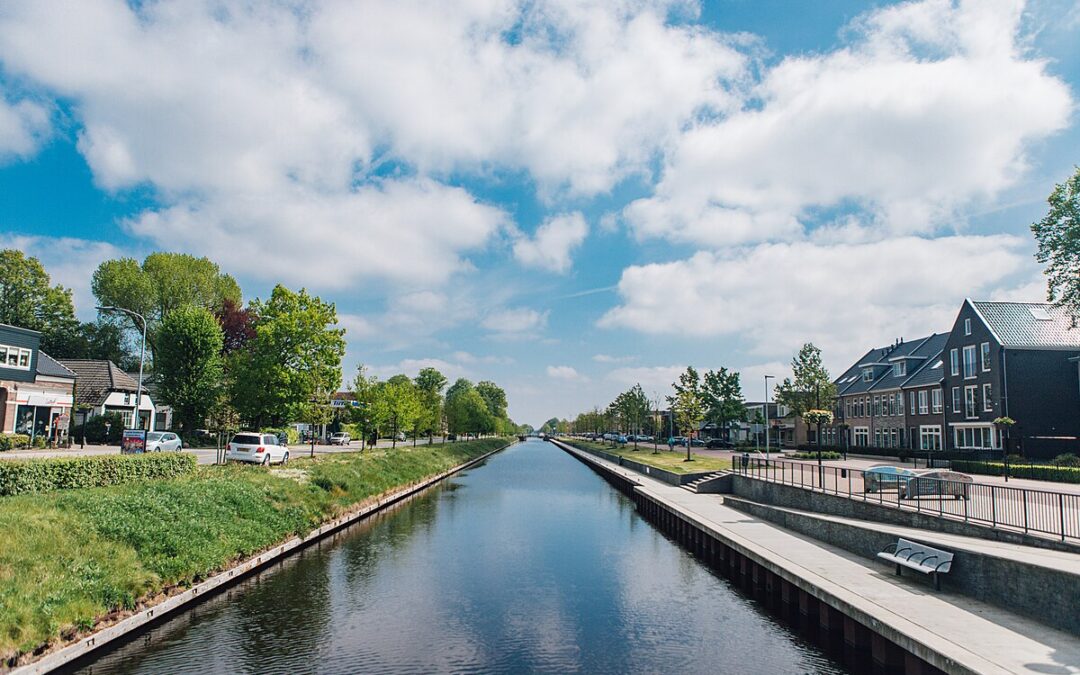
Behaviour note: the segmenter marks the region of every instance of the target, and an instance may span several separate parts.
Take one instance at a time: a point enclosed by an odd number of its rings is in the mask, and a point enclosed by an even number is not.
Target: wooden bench
[[[909,540],[899,538],[896,543],[890,544],[882,551],[878,553],[877,557],[896,564],[896,574],[901,575],[904,567],[933,576],[935,589],[940,590],[940,575],[950,572],[954,554]]]

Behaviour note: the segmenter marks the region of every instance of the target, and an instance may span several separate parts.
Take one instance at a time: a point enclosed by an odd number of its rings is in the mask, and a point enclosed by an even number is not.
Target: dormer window
[[[12,369],[26,370],[30,370],[32,351],[29,349],[12,346],[0,345],[0,366]]]
[[[965,336],[969,336],[972,332],[971,323],[971,318],[965,318],[964,323],[964,332]]]
[[[900,361],[895,363],[894,362],[892,369],[894,377],[902,377],[906,375],[906,361]]]
[[[863,381],[868,382],[873,381],[874,377],[872,368],[865,368],[862,372],[862,377]]]

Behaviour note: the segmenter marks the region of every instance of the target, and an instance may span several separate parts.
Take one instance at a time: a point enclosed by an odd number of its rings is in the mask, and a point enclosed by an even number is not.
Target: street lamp
[[[142,325],[142,332],[139,369],[135,410],[132,423],[132,429],[141,428],[140,414],[143,383],[143,373],[145,352],[146,334],[147,327],[145,317],[142,315],[132,310],[113,306],[97,306],[96,309],[100,312],[119,312],[127,314],[130,316],[138,317]]]
[[[774,376],[766,375],[764,376],[765,394],[764,402],[765,424],[765,438],[766,460],[768,462],[770,449],[769,424],[768,412],[769,394],[768,380],[776,378]]]

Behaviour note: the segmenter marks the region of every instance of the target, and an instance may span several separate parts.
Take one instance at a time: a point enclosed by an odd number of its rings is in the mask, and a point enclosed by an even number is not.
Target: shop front
[[[63,442],[68,429],[68,422],[73,400],[70,394],[28,391],[21,388],[16,392],[15,407],[14,433],[29,435],[32,441],[44,436],[47,442]]]

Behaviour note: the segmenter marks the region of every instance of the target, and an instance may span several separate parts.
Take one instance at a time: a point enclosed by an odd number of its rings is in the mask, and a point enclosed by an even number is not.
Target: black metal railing
[[[1080,540],[1080,494],[906,475],[893,476],[887,473],[832,466],[820,466],[815,463],[736,456],[733,461],[734,471],[751,477],[931,515],[1060,538]]]

